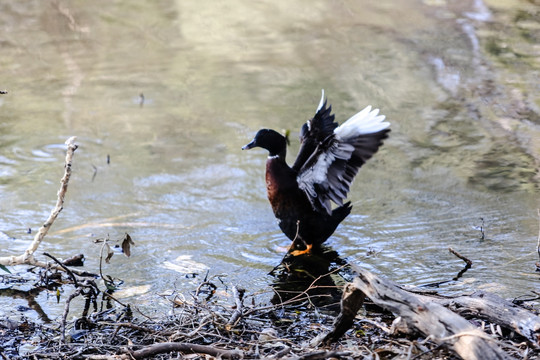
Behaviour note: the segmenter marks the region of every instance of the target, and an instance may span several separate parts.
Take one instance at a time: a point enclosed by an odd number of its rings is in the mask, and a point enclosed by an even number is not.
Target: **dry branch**
[[[140,350],[129,352],[129,354],[117,355],[109,356],[111,355],[100,355],[87,357],[88,359],[97,360],[124,360],[141,359],[151,357],[160,354],[172,352],[179,352],[193,354],[193,353],[206,354],[215,357],[225,359],[243,359],[243,352],[239,350],[231,350],[221,349],[211,346],[177,342],[166,342],[164,343],[157,343],[144,347]]]
[[[347,283],[344,287],[341,303],[341,311],[340,313],[334,322],[334,329],[324,337],[323,342],[328,343],[337,341],[353,324],[354,319],[360,308],[363,304],[366,295],[360,291],[356,291],[357,289],[355,285],[351,283]]]
[[[429,299],[447,307],[453,311],[465,317],[473,317],[484,319],[516,332],[527,339],[536,349],[540,349],[540,317],[516,305],[493,294],[481,291],[476,291],[472,294],[446,298],[435,298],[429,297]]]
[[[235,309],[231,317],[226,326],[227,330],[231,330],[236,324],[240,319],[242,317],[243,305],[242,300],[244,292],[244,290],[242,289],[238,289],[237,286],[233,286],[233,294],[235,302]]]
[[[390,281],[376,276],[365,269],[357,268],[358,275],[351,284],[348,284],[348,296],[355,292],[362,293],[379,306],[393,313],[401,322],[400,330],[408,332],[418,332],[440,345],[446,346],[463,359],[506,359],[510,357],[498,347],[493,339],[474,326],[470,322],[439,304],[429,299],[404,291]],[[337,334],[338,326],[346,326],[345,322],[352,323],[351,319],[342,315],[342,321],[336,324],[333,332]],[[332,340],[336,337],[331,335],[332,333],[327,336],[326,340]],[[363,299],[361,294],[357,294],[358,299]],[[351,308],[344,310],[351,314]]]
[[[467,258],[456,251],[453,248],[449,247],[449,251],[457,257],[462,260],[466,263],[465,267],[453,278],[454,281],[458,280],[466,271],[472,267],[472,261]]]
[[[352,355],[350,351],[332,351],[320,350],[322,351],[317,351],[310,353],[305,354],[300,356],[284,358],[284,360],[316,360],[323,359],[338,358],[336,359],[344,358],[348,358]]]
[[[537,254],[538,252],[539,259],[540,261],[540,209],[537,209],[538,216],[539,220],[539,232],[537,240]]]
[[[61,342],[65,344],[65,330],[66,326],[67,318],[69,311],[71,301],[76,297],[80,295],[84,288],[80,287],[73,292],[75,293],[70,294],[66,300],[64,307],[64,310],[61,323]]]
[[[75,143],[76,137],[70,137],[65,143],[67,147],[64,170],[64,174],[61,180],[61,185],[57,195],[57,202],[46,221],[40,228],[36,234],[32,242],[22,255],[16,256],[0,257],[0,265],[11,266],[25,264],[33,266],[38,266],[46,268],[51,266],[44,262],[39,261],[35,259],[34,254],[43,240],[52,225],[63,208],[64,200],[71,174],[71,170],[73,154],[78,147]],[[62,269],[59,265],[58,269]]]
[[[227,350],[205,345],[173,342],[166,343],[160,343],[154,344],[137,351],[130,353],[130,356],[136,359],[140,359],[156,355],[162,353],[166,353],[175,351],[189,353],[201,353],[210,355],[216,357],[227,359],[234,359],[243,358],[243,352],[236,350]]]

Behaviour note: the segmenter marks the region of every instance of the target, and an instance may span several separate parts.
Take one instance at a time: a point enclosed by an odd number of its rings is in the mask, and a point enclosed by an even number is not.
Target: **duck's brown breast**
[[[267,195],[276,216],[279,218],[282,211],[286,208],[290,209],[298,199],[297,200],[299,190],[296,178],[296,172],[287,166],[285,162],[279,158],[269,158],[266,165],[266,177]]]

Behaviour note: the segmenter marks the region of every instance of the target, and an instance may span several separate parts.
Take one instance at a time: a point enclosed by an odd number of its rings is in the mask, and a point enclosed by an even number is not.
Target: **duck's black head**
[[[248,144],[243,147],[242,146],[242,150],[250,149],[256,147],[260,147],[265,149],[269,151],[269,156],[281,155],[285,155],[286,149],[286,138],[282,135],[275,131],[270,129],[260,129],[257,133],[252,141]]]

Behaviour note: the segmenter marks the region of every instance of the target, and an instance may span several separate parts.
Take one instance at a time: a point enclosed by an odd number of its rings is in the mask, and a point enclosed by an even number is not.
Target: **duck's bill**
[[[242,147],[242,150],[247,150],[252,148],[256,146],[255,140],[254,140]]]

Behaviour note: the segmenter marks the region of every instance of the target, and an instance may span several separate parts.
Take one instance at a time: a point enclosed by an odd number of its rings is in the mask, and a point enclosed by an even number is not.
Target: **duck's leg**
[[[300,220],[296,220],[296,234],[289,249],[289,253],[293,256],[297,256],[305,254],[310,254],[313,246],[312,244],[308,244],[300,235],[299,237],[300,224]],[[298,241],[299,241],[304,244],[305,248],[304,250],[296,250],[290,251],[295,248]]]

